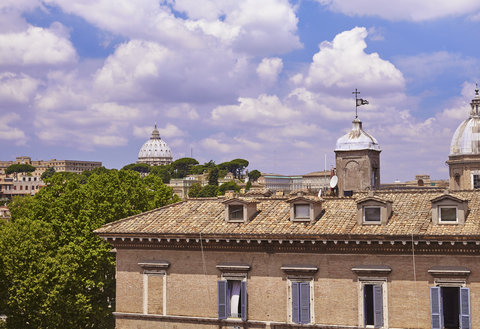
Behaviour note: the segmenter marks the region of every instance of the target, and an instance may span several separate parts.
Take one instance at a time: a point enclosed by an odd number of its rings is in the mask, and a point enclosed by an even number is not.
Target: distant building
[[[178,197],[182,198],[183,199],[187,197],[190,186],[195,183],[200,183],[202,182],[194,177],[186,177],[184,178],[171,179],[169,184],[166,184],[170,187],[172,187],[174,193],[178,195]]]
[[[289,176],[276,174],[263,174],[257,181],[257,183],[269,190],[273,192],[280,191],[287,193],[291,191],[298,190],[302,189],[302,176],[298,175],[293,176]]]
[[[41,160],[34,160],[32,161],[30,157],[26,156],[18,156],[15,161],[0,161],[0,175],[5,175],[5,169],[14,164],[27,164],[31,165],[35,167],[35,171],[31,173],[34,176],[41,176],[42,173],[49,168],[53,168],[57,172],[67,172],[82,173],[83,171],[92,170],[98,168],[102,166],[102,162],[91,161],[71,160],[62,160],[52,159],[47,161]]]
[[[11,217],[10,212],[7,206],[3,205],[1,206],[0,207],[0,220],[10,220]],[[1,322],[1,318],[0,320]]]
[[[166,142],[161,139],[159,132],[155,123],[155,127],[149,140],[144,143],[140,150],[138,154],[138,158],[137,163],[145,163],[151,165],[166,165],[171,164],[173,160],[171,151],[169,147]]]
[[[302,176],[302,189],[311,191],[317,193],[317,192],[325,187],[329,187],[331,172],[332,171],[316,171]]]
[[[21,195],[34,195],[44,186],[44,182],[42,181],[40,176],[24,175],[20,173],[14,175],[11,177],[6,177],[0,178],[0,198],[10,199],[14,196]]]
[[[450,188],[453,190],[480,189],[480,99],[479,90],[477,85],[474,98],[471,103],[471,108],[469,117],[459,125],[452,138],[449,158],[447,163],[449,167],[450,179]]]

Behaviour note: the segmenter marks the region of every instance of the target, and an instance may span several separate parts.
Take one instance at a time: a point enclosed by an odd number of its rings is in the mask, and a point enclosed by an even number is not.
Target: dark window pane
[[[310,206],[307,204],[296,204],[295,206],[294,204],[294,209],[295,215],[294,215],[296,219],[308,219],[310,216],[309,211]]]
[[[229,208],[229,219],[232,220],[243,220],[243,205],[230,205]]]
[[[455,208],[440,208],[440,215],[441,221],[456,221],[457,219],[457,209]]]
[[[364,220],[366,221],[370,221],[379,222],[380,220],[380,207],[365,207],[364,210]]]

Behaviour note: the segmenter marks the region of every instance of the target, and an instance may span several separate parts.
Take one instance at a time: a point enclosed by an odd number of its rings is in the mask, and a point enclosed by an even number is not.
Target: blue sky
[[[0,3],[0,147],[3,160],[13,160],[16,156],[28,155],[35,159],[73,159],[102,161],[107,168],[118,168],[135,161],[139,149],[157,121],[162,138],[170,145],[175,159],[192,154],[202,163],[212,159],[218,163],[240,157],[250,160],[250,169],[287,174],[300,174],[323,169],[325,154],[329,165],[334,163],[335,141],[350,129],[354,113],[353,89],[357,88],[370,104],[360,108],[359,116],[366,131],[376,137],[382,149],[381,160],[382,182],[413,179],[416,174],[429,174],[434,178],[446,178],[450,139],[457,126],[467,117],[475,83],[480,77],[479,45],[480,3],[474,0],[446,1],[442,0],[404,1],[356,0],[307,0],[299,1],[273,0],[141,0],[137,1],[7,0]]]

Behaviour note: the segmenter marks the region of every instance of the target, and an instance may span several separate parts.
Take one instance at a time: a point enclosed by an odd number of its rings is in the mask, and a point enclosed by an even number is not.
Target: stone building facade
[[[256,197],[192,199],[106,225],[95,232],[115,247],[117,260],[116,328],[283,328],[441,328],[442,323],[452,328],[480,328],[480,265],[479,258],[480,196],[473,191],[448,194],[431,190],[379,191],[372,193],[360,192],[349,198],[304,196],[284,197]]]
[[[82,173],[83,171],[92,170],[98,168],[102,166],[102,162],[93,161],[71,160],[62,160],[52,159],[47,161],[43,160],[33,160],[27,156],[16,157],[16,161],[0,161],[0,175],[5,175],[5,169],[11,165],[16,164],[28,164],[34,166],[36,170],[31,174],[34,176],[41,176],[42,173],[49,168],[54,168],[56,172],[67,172]]]

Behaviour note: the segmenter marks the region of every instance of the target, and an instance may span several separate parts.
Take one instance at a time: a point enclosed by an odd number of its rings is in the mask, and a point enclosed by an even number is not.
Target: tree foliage
[[[150,165],[149,165],[145,163],[132,163],[123,167],[122,170],[131,170],[136,171],[140,173],[149,173],[150,171]]]
[[[249,181],[254,182],[258,180],[261,176],[261,172],[257,170],[252,170],[252,171],[248,173]]]
[[[232,181],[221,184],[218,188],[218,194],[223,195],[224,195],[226,191],[231,190],[238,192],[240,191],[240,187],[233,181]]]
[[[42,173],[41,178],[43,180],[44,180],[50,177],[55,173],[55,169],[53,167],[49,167]]]
[[[101,168],[84,174],[57,173],[46,179],[47,185],[34,196],[14,199],[10,205],[12,221],[0,226],[0,308],[7,316],[6,326],[11,329],[48,328],[114,328],[112,313],[114,309],[114,292],[115,258],[110,251],[111,247],[92,232],[104,224],[177,201],[171,189],[163,184],[161,178],[153,174],[142,178],[138,173],[128,170],[109,170]]]
[[[243,171],[246,167],[248,167],[249,163],[247,160],[241,159],[235,159],[229,162],[225,162],[218,165],[219,170],[225,170],[232,173],[233,174],[235,178],[240,179]]]
[[[12,164],[5,169],[5,173],[7,174],[18,173],[23,172],[21,173],[26,173],[35,171],[35,167],[31,165],[27,164]]]
[[[214,167],[210,169],[209,174],[208,185],[218,186],[219,173],[219,169],[216,167]]]
[[[198,165],[198,161],[192,158],[186,157],[174,161],[171,165],[173,169],[173,173],[172,177],[177,178],[181,178],[186,177],[189,172],[190,167],[195,166],[193,165]]]

